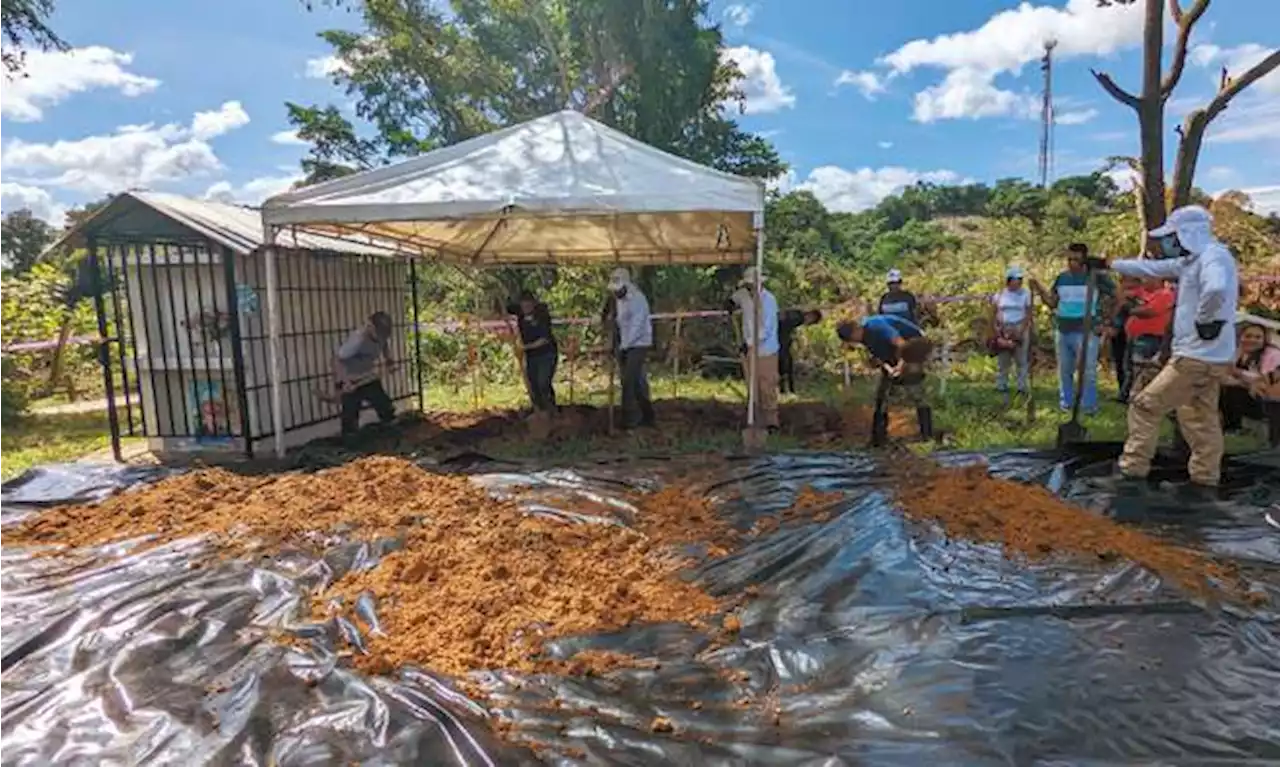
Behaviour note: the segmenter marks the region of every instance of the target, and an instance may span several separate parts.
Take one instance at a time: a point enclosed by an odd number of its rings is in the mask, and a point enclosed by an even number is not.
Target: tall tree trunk
[[[1141,150],[1140,164],[1144,196],[1143,219],[1148,231],[1164,223],[1166,212],[1163,139],[1164,117],[1164,99],[1162,93],[1162,62],[1164,19],[1164,0],[1145,0],[1143,68],[1143,87],[1137,110],[1140,130]]]

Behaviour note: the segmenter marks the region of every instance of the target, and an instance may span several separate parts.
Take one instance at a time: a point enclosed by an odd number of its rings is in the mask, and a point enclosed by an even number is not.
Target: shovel
[[[1057,438],[1057,448],[1063,448],[1073,443],[1083,442],[1087,440],[1087,431],[1079,421],[1079,415],[1084,384],[1087,355],[1087,345],[1092,341],[1094,307],[1093,302],[1095,287],[1095,272],[1090,268],[1086,280],[1085,313],[1083,324],[1082,342],[1076,358],[1075,382],[1070,420],[1059,426]]]
[[[1027,382],[1026,421],[1028,425],[1034,424],[1036,417],[1036,409],[1033,380],[1033,376],[1035,357],[1035,343],[1034,292],[1030,292],[1027,309],[1028,315],[1027,342],[1028,346],[1026,364]]]

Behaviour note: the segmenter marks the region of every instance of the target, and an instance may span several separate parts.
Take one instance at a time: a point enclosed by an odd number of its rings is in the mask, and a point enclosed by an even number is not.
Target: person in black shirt
[[[511,303],[506,307],[509,313],[517,316],[522,349],[525,355],[525,373],[534,410],[551,411],[556,410],[556,397],[553,385],[554,377],[558,363],[558,349],[552,329],[551,317],[546,305],[538,301],[530,291],[523,291],[517,303]]]
[[[902,275],[899,269],[891,269],[887,276],[887,291],[883,294],[871,313],[877,315],[897,316],[918,326],[920,322],[919,312],[920,308],[916,297],[910,292],[904,289],[902,283]]]
[[[789,309],[780,314],[778,325],[779,349],[778,359],[779,367],[779,383],[781,392],[795,393],[794,360],[792,350],[795,330],[801,326],[817,324],[823,318],[818,310],[807,310]]]

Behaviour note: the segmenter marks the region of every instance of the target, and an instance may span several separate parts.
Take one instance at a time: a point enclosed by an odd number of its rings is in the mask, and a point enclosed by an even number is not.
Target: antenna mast
[[[1041,187],[1047,187],[1053,172],[1053,156],[1054,152],[1053,141],[1054,112],[1052,94],[1052,53],[1057,44],[1056,40],[1045,41],[1044,48],[1045,52],[1040,64],[1043,74],[1043,85],[1041,119],[1041,131],[1039,151],[1039,181]]]

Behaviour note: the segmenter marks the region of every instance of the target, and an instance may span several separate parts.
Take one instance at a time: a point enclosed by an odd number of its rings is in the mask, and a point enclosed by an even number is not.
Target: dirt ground
[[[596,450],[631,448],[638,439],[650,452],[685,447],[692,443],[738,433],[745,425],[745,411],[741,405],[711,400],[672,399],[655,402],[657,428],[636,430],[633,434],[616,429],[610,433],[608,409],[585,405],[567,406],[548,420],[529,414],[528,410],[496,409],[463,413],[431,412],[386,436],[371,435],[368,448],[401,452],[413,449],[469,449],[500,454],[512,448],[528,449],[529,444],[555,445],[584,440]],[[781,435],[812,449],[865,447],[870,440],[872,408],[864,403],[851,401],[838,407],[820,402],[785,403],[780,407]],[[890,412],[890,437],[903,440],[914,439],[918,433],[915,410],[894,407]],[[615,408],[615,423],[621,423],[621,412]]]

